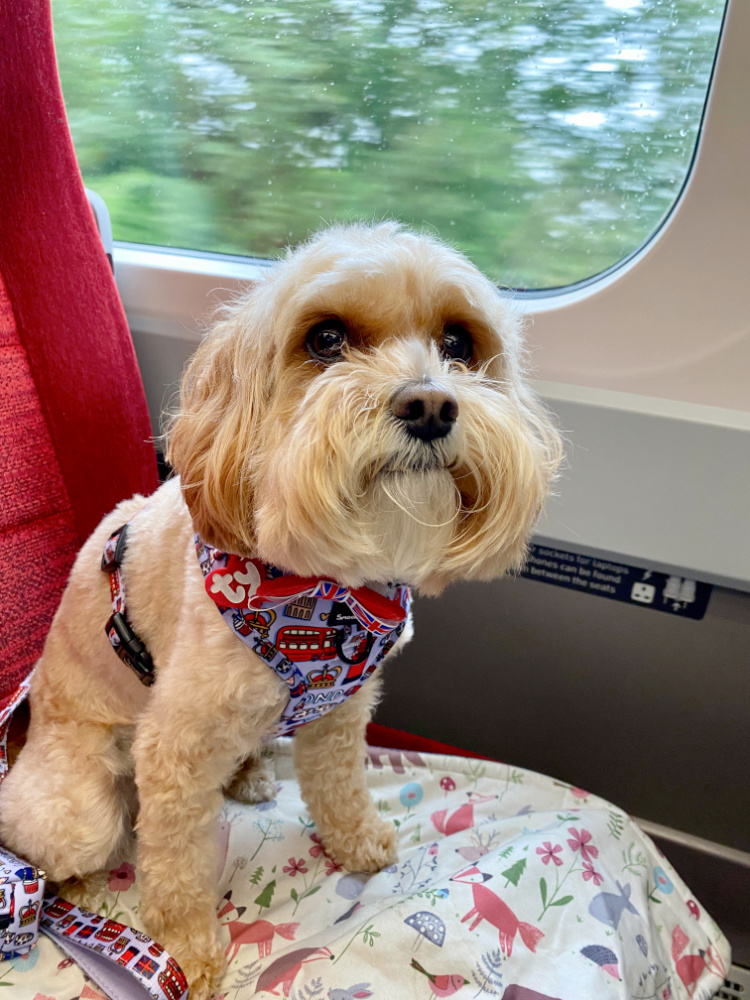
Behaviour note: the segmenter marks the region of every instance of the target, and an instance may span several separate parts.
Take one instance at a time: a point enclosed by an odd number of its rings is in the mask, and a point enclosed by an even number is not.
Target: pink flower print
[[[298,873],[306,874],[308,870],[305,866],[305,859],[301,858],[297,861],[292,857],[288,858],[289,865],[283,867],[283,872],[293,877]]]
[[[133,884],[135,880],[135,867],[131,864],[127,862],[123,862],[118,868],[110,871],[107,884],[110,892],[118,892],[128,890]]]
[[[326,876],[329,876],[335,873],[342,871],[342,867],[334,862],[332,859],[326,857],[325,866],[326,864]]]
[[[587,861],[583,862],[583,879],[586,881],[593,879],[595,887],[601,885],[603,881],[603,876],[594,870],[593,864]]]
[[[556,845],[553,847],[549,841],[543,843],[543,848],[537,846],[536,853],[542,856],[542,861],[546,866],[552,860],[556,866],[562,866],[563,861],[555,855],[562,850],[562,845]]]
[[[313,833],[309,836],[313,842],[313,846],[309,850],[310,857],[317,858],[322,854],[328,856],[321,842],[320,837],[317,833]]]
[[[581,857],[585,862],[598,857],[598,849],[594,845],[589,843],[592,838],[590,832],[584,829],[579,831],[575,828],[569,828],[568,831],[572,838],[568,840],[568,844],[574,852],[580,851]]]

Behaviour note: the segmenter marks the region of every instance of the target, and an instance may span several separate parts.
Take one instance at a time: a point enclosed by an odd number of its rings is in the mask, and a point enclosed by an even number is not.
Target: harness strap
[[[110,536],[105,546],[102,560],[101,569],[109,575],[113,612],[105,626],[105,631],[114,650],[118,657],[133,670],[144,685],[151,686],[155,680],[155,673],[153,661],[144,643],[133,629],[127,616],[124,583],[120,569],[127,545],[127,534],[129,521]]]

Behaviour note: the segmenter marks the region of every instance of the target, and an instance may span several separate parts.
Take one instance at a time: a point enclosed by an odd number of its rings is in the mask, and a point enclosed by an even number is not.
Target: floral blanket
[[[397,826],[400,839],[399,863],[374,876],[343,872],[324,852],[292,776],[290,740],[276,742],[277,794],[274,801],[250,807],[226,801],[218,831],[221,848],[218,911],[229,967],[218,996],[230,1000],[280,996],[296,1000],[393,1000],[447,997],[526,1000],[708,1000],[721,985],[730,960],[727,940],[656,847],[628,816],[602,799],[553,779],[507,765],[443,756],[370,749],[368,781],[379,812]],[[103,995],[51,941],[44,937],[28,957],[0,963],[0,986],[12,986],[13,1000],[98,1000]],[[139,928],[137,872],[129,860],[110,873],[108,894],[100,913]]]

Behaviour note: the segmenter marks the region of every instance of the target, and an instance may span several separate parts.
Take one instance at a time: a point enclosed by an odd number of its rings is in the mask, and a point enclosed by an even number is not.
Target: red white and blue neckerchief
[[[273,669],[289,687],[290,699],[272,735],[287,735],[306,722],[317,719],[358,690],[400,638],[405,627],[410,605],[410,590],[404,585],[392,583],[383,586],[384,594],[369,587],[348,588],[326,578],[292,576],[257,559],[228,554],[210,546],[196,534],[195,545],[207,592],[231,630]]]

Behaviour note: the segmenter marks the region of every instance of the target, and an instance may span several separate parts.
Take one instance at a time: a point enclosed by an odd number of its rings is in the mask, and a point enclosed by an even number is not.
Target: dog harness
[[[105,632],[115,652],[136,674],[144,685],[150,686],[154,683],[155,677],[153,661],[145,645],[133,630],[126,613],[125,596],[125,588],[120,568],[127,544],[127,536],[129,521],[110,536],[105,546],[101,563],[101,570],[109,574],[111,596],[113,611],[105,626]]]
[[[204,578],[206,592],[231,631],[274,670],[289,688],[290,698],[272,735],[287,735],[303,724],[320,717],[357,691],[401,638],[410,608],[410,589],[403,584],[389,583],[377,591],[371,587],[347,588],[325,577],[298,577],[260,560],[226,553],[209,545],[195,534],[196,553]],[[105,628],[116,654],[135,671],[142,683],[150,686],[155,678],[153,662],[142,640],[136,635],[127,617],[124,587],[120,566],[127,542],[127,524],[112,535],[105,546],[101,569],[109,573],[113,612]]]

